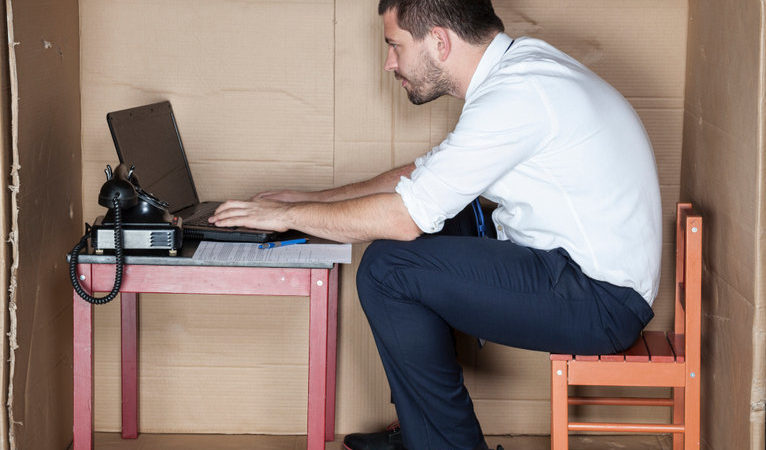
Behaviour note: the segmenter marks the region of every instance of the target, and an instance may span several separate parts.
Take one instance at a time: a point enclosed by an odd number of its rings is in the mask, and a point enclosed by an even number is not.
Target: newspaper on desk
[[[286,264],[340,263],[351,264],[351,244],[305,244],[291,245],[271,248],[259,249],[257,243],[223,242],[201,241],[192,259],[206,262],[229,263],[260,263],[281,265]]]

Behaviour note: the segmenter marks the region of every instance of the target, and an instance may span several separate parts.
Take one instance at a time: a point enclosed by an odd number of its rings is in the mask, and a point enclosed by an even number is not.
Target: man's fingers
[[[219,206],[213,216],[208,219],[209,223],[222,227],[242,227],[264,229],[274,229],[277,231],[283,231],[272,227],[283,227],[282,221],[278,220],[275,214],[279,214],[278,210],[282,209],[283,203],[262,199],[258,199],[253,201],[227,201]]]
[[[249,202],[239,201],[230,200],[223,203],[216,208],[215,213],[217,216],[221,212],[229,209],[236,208],[241,208],[246,206]]]
[[[215,226],[220,227],[236,227],[245,226],[244,221],[238,217],[222,219],[214,221]]]
[[[222,220],[238,217],[243,217],[248,215],[250,211],[245,208],[241,208],[233,207],[228,209],[216,210],[215,214],[209,218],[209,222],[218,224]]]

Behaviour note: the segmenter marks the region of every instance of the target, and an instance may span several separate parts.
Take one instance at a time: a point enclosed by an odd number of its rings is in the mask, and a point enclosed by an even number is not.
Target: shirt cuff
[[[414,191],[414,184],[412,180],[402,176],[394,191],[400,195],[407,210],[416,225],[425,233],[435,233],[441,230],[447,217],[444,212],[433,206],[433,202],[426,202],[418,198]]]

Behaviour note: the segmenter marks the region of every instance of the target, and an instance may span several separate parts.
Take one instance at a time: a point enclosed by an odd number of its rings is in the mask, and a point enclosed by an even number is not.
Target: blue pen
[[[270,242],[257,245],[259,249],[265,249],[283,246],[298,244],[306,243],[308,239],[304,238],[290,240],[282,241]]]

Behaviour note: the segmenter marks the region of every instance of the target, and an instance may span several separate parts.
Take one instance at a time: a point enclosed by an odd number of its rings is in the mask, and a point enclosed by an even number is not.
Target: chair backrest
[[[695,371],[699,371],[701,335],[701,289],[702,267],[702,217],[694,211],[690,203],[679,203],[677,207],[676,234],[676,278],[675,313],[675,334],[684,336],[683,346],[687,363],[693,367]]]

